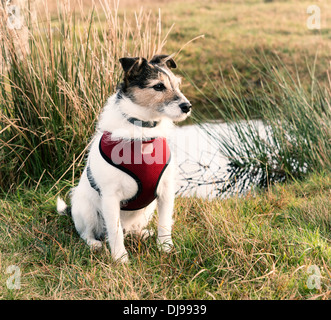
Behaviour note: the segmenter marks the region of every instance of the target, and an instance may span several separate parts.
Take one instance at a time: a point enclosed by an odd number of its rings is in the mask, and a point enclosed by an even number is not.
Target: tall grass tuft
[[[129,21],[125,15],[119,13],[118,2],[100,1],[100,5],[91,7],[89,11],[83,10],[83,4],[72,10],[66,1],[62,6],[59,2],[57,16],[51,16],[45,3],[45,12],[34,20],[29,12],[25,12],[25,22],[29,35],[29,52],[25,52],[24,57],[20,60],[17,54],[18,48],[8,30],[6,19],[2,19],[0,26],[2,61],[4,68],[0,69],[0,189],[6,189],[24,182],[29,185],[46,176],[56,181],[64,176],[70,177],[79,168],[84,156],[89,137],[93,134],[95,121],[107,97],[115,91],[121,72],[118,67],[118,59],[123,56],[142,56],[149,57],[161,51],[166,39],[161,33],[161,16],[153,16],[150,12],[140,11]]]
[[[207,127],[208,132],[217,143],[221,152],[229,159],[229,176],[221,191],[231,190],[234,185],[242,191],[253,185],[266,188],[271,183],[293,179],[301,179],[313,171],[331,170],[331,86],[330,75],[326,73],[329,78],[329,86],[322,86],[315,77],[314,72],[316,59],[312,67],[306,66],[311,79],[311,85],[304,87],[301,83],[299,76],[291,73],[276,55],[271,59],[266,59],[263,55],[259,58],[264,68],[259,70],[260,78],[260,89],[256,91],[256,83],[253,89],[248,80],[234,69],[231,85],[226,85],[221,71],[221,81],[213,84],[214,92],[221,104],[214,104],[213,99],[209,100],[221,118],[228,123],[228,127],[231,133],[231,137]],[[249,89],[245,91],[239,85],[245,81]],[[198,119],[204,118],[198,113]]]

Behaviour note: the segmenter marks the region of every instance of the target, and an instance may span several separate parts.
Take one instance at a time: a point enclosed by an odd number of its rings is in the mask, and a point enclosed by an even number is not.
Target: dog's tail
[[[57,199],[57,212],[61,215],[67,215],[71,216],[71,207],[67,205],[64,201],[64,200],[59,197]]]

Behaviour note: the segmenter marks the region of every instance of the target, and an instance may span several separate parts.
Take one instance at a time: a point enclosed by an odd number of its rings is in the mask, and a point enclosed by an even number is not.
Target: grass
[[[309,76],[305,79],[306,60],[313,61],[317,52],[320,62],[317,66],[316,75],[319,81],[326,81],[326,69],[329,69],[330,53],[331,5],[328,1],[321,1],[317,4],[321,10],[321,30],[311,30],[307,28],[307,9],[312,3],[308,0],[273,1],[269,2],[262,0],[245,0],[210,1],[184,0],[179,1],[145,0],[136,1],[130,0],[120,0],[118,14],[121,19],[125,16],[132,26],[136,25],[134,13],[139,11],[143,5],[145,13],[151,11],[153,15],[157,15],[160,8],[162,15],[161,33],[165,34],[172,28],[163,50],[170,53],[179,51],[185,43],[200,35],[206,36],[186,46],[176,58],[180,71],[185,72],[206,93],[213,90],[208,78],[209,77],[215,82],[220,81],[219,66],[226,77],[231,74],[233,66],[250,79],[251,86],[259,83],[259,76],[255,69],[247,62],[247,56],[254,60],[258,65],[260,60],[256,59],[262,51],[268,55],[278,54],[292,72],[297,67],[300,73],[301,78],[309,83]],[[205,97],[188,84],[184,84],[184,91],[197,109],[206,101]],[[91,9],[91,0],[71,0],[71,9],[76,11],[78,17],[83,9],[84,15],[88,15]],[[100,1],[95,1],[96,9],[100,14],[100,30],[108,26]],[[54,24],[58,19],[56,2],[48,0],[48,7]],[[216,96],[214,101],[218,102]],[[79,5],[82,1],[83,6]]]
[[[329,299],[331,295],[331,251],[330,247],[331,213],[330,200],[331,177],[327,174],[313,174],[307,181],[275,186],[264,192],[223,200],[206,201],[198,198],[178,198],[175,205],[174,250],[169,254],[160,253],[157,248],[155,236],[143,242],[133,238],[127,238],[126,243],[130,256],[131,265],[125,266],[115,264],[112,260],[106,242],[101,252],[93,254],[76,233],[71,218],[58,215],[55,210],[55,190],[46,196],[47,186],[40,186],[36,189],[19,188],[14,195],[9,194],[1,201],[0,224],[0,299]],[[7,289],[6,282],[9,276],[5,271],[9,265],[19,266],[21,273],[21,286],[19,290]],[[306,287],[309,276],[308,267],[316,265],[321,272],[320,289]],[[155,229],[155,220],[150,226]]]
[[[218,97],[209,94],[214,91],[209,79],[213,82],[221,81],[220,67],[228,85],[230,84],[227,79],[231,74],[234,67],[250,81],[241,83],[244,94],[248,85],[259,89],[259,72],[248,62],[249,58],[260,70],[264,67],[259,58],[262,52],[270,59],[275,53],[279,56],[290,71],[298,71],[304,85],[310,86],[310,78],[306,71],[307,61],[313,62],[317,53],[319,63],[316,67],[316,78],[322,82],[327,82],[326,70],[330,68],[330,54],[331,4],[326,1],[318,2],[321,12],[321,30],[310,30],[307,26],[307,8],[312,5],[311,1],[305,0],[273,1],[269,2],[262,0],[248,0],[208,1],[186,0],[178,1],[122,0],[119,4],[119,16],[125,16],[130,21],[134,22],[134,11],[139,11],[142,5],[146,11],[150,10],[155,13],[160,9],[162,14],[162,32],[166,33],[171,27],[171,32],[167,38],[164,50],[169,53],[181,51],[176,57],[180,72],[192,79],[202,92],[198,91],[187,83],[183,82],[183,90],[193,104],[196,109],[201,109],[201,105],[208,102],[206,95],[221,107],[221,102]],[[205,36],[182,48],[186,43],[200,35]]]
[[[43,176],[57,180],[70,172],[79,172],[87,148],[86,144],[94,132],[94,126],[101,109],[109,95],[114,92],[121,78],[121,69],[118,62],[119,58],[127,55],[151,57],[156,53],[160,53],[164,45],[166,34],[162,34],[160,16],[141,11],[135,15],[135,21],[131,23],[125,17],[120,18],[117,7],[110,7],[106,6],[98,9],[92,8],[87,12],[82,9],[79,14],[65,6],[59,6],[56,21],[51,20],[51,12],[45,11],[45,17],[35,21],[29,26],[30,34],[29,46],[31,52],[20,59],[17,54],[19,46],[14,43],[6,25],[6,20],[1,20],[0,29],[4,35],[0,47],[5,59],[12,62],[0,74],[0,189],[10,189],[23,182],[28,184],[39,179]]]
[[[298,70],[300,77],[305,85],[310,86],[310,78],[306,71],[307,62],[312,63],[317,53],[319,62],[316,66],[316,77],[319,81],[327,83],[326,70],[330,69],[330,54],[331,4],[326,1],[321,1],[317,4],[321,11],[321,30],[311,30],[307,28],[307,9],[312,3],[308,0],[273,1],[268,3],[262,0],[250,0],[208,1],[184,0],[186,1],[157,2],[144,1],[144,8],[155,10],[161,7],[163,25],[168,28],[175,23],[166,43],[166,50],[176,52],[181,48],[182,44],[201,34],[206,36],[185,47],[177,58],[179,67],[201,89],[204,94],[199,93],[193,86],[184,84],[184,90],[197,109],[204,103],[208,103],[207,96],[220,106],[221,102],[216,96],[212,95],[213,89],[209,79],[215,83],[221,81],[220,68],[229,86],[228,77],[233,73],[233,66],[250,82],[242,81],[243,94],[246,88],[252,86],[259,90],[259,73],[254,65],[262,70],[264,66],[259,58],[263,52],[270,60],[276,53],[292,73]],[[121,10],[128,10],[124,1]],[[248,61],[253,61],[253,65]]]
[[[272,80],[260,75],[269,68],[256,51],[262,48],[267,62],[273,59],[273,48],[286,47],[293,59],[297,61],[295,72],[300,76],[300,91],[288,92],[295,99],[312,84],[310,74],[304,68],[303,50],[308,53],[308,58],[316,54],[316,45],[321,48],[313,76],[322,84],[326,83],[327,60],[329,56],[327,34],[312,35],[310,30],[302,27],[305,19],[293,26],[293,17],[308,4],[295,1],[266,3],[261,1],[213,3],[207,5],[191,0],[180,2],[172,2],[170,7],[160,3],[146,2],[147,9],[133,13],[130,1],[117,6],[104,2],[93,7],[77,5],[71,9],[65,5],[55,9],[51,5],[36,21],[27,16],[30,33],[29,48],[31,54],[25,54],[23,61],[17,53],[17,48],[6,26],[6,19],[2,19],[2,55],[11,62],[10,67],[0,73],[0,190],[13,189],[21,183],[31,185],[46,178],[58,181],[80,175],[89,140],[93,133],[97,117],[108,96],[113,93],[121,77],[118,59],[125,55],[150,57],[160,51],[177,52],[183,49],[176,58],[187,76],[194,84],[184,81],[183,92],[194,100],[200,99],[208,103],[207,113],[200,105],[197,109],[212,117],[225,117],[220,111],[235,101],[246,104],[254,102],[261,105],[261,90],[266,108],[276,109]],[[263,44],[267,36],[261,25],[266,25],[277,34],[270,36],[272,42]],[[242,75],[232,91],[233,80],[230,71],[233,67]],[[310,47],[297,51],[296,47],[308,34]],[[287,70],[293,70],[288,56],[278,52]],[[244,65],[238,62],[237,52],[242,52],[241,59],[247,56],[253,61],[249,64],[246,57]],[[328,23],[327,7],[322,6],[323,23]],[[205,34],[206,38],[184,45],[200,34]],[[322,145],[322,155],[327,163],[328,147]],[[218,83],[231,90],[215,90],[214,83]],[[292,30],[293,34],[278,34],[279,29]],[[220,35],[219,23],[228,28]],[[270,11],[276,18],[268,24]],[[162,15],[155,10],[157,5],[161,5]],[[256,113],[262,117],[264,111],[260,108]],[[315,131],[315,138],[325,126]],[[224,60],[220,54],[231,55]],[[297,102],[297,107],[302,104],[302,99]],[[244,41],[249,34],[251,41]],[[326,137],[321,143],[329,143]],[[311,145],[320,142],[313,139]],[[178,23],[172,28],[173,20]],[[286,86],[292,80],[286,79]],[[261,89],[262,81],[266,89]],[[263,43],[256,44],[263,38]],[[259,160],[260,154],[254,155]]]
[[[263,66],[263,70],[252,64],[259,71],[260,83],[260,89],[248,86],[246,90],[251,98],[249,100],[243,92],[242,82],[250,82],[238,70],[234,69],[230,86],[226,83],[224,75],[219,83],[212,83],[214,90],[212,96],[217,97],[221,103],[221,108],[205,95],[210,104],[206,108],[206,112],[219,113],[218,117],[229,123],[230,137],[227,132],[222,132],[205,125],[206,118],[203,113],[196,111],[196,117],[200,119],[201,125],[211,137],[221,151],[228,159],[230,164],[228,181],[223,187],[224,192],[235,185],[242,191],[254,184],[265,189],[269,185],[276,182],[283,182],[289,179],[303,179],[309,172],[316,171],[331,170],[331,133],[330,129],[331,121],[331,81],[327,84],[318,81],[315,74],[317,59],[312,66],[307,66],[307,73],[310,78],[310,85],[308,89],[303,85],[298,72],[291,72],[278,56],[271,57],[263,56],[259,64]],[[254,121],[257,117],[261,121]]]
[[[72,11],[65,7],[57,11],[45,11],[43,18],[30,24],[31,36],[29,42],[31,53],[21,60],[4,24],[0,26],[2,33],[1,54],[12,62],[0,75],[0,298],[5,299],[330,299],[331,282],[330,219],[330,89],[327,75],[330,44],[327,26],[331,18],[327,3],[320,4],[323,15],[323,30],[315,32],[305,28],[307,1],[234,1],[201,3],[194,0],[170,3],[146,1],[145,6],[153,12],[143,10],[133,15],[134,4],[128,0],[118,7],[77,7]],[[243,197],[209,201],[195,198],[178,198],[175,203],[174,250],[168,255],[158,252],[155,236],[144,242],[134,238],[126,238],[131,262],[128,266],[118,265],[112,261],[106,242],[101,253],[92,253],[76,233],[71,218],[55,213],[55,197],[75,184],[83,167],[87,143],[94,131],[94,124],[106,98],[114,91],[121,75],[117,62],[119,57],[142,55],[149,57],[159,51],[178,52],[184,44],[200,34],[206,37],[186,45],[176,58],[184,75],[191,80],[182,90],[194,101],[207,103],[208,109],[203,113],[229,120],[250,119],[260,116],[271,127],[274,134],[269,140],[263,140],[252,127],[249,131],[237,124],[239,148],[215,136],[234,164],[246,174],[257,168],[267,174],[264,192],[252,191]],[[10,275],[6,271],[10,265],[19,266],[21,273],[21,286],[19,290],[8,289],[6,282]],[[309,288],[309,267],[316,265],[321,274],[321,288]],[[285,179],[275,179],[286,183],[270,186],[270,176],[280,172]],[[293,161],[308,165],[304,171],[296,170]],[[275,53],[282,63],[275,69]],[[162,8],[162,16],[155,10],[157,5]],[[318,61],[307,71],[311,61]],[[151,227],[155,228],[156,222],[152,220]],[[315,60],[317,46],[319,57]],[[265,58],[261,60],[261,49]]]

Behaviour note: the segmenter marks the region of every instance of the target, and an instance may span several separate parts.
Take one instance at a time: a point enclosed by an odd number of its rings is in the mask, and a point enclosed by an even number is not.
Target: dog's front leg
[[[171,234],[172,232],[173,219],[172,219],[174,207],[174,202],[175,196],[174,187],[171,183],[167,183],[167,186],[162,190],[163,192],[159,195],[157,203],[158,203],[158,214],[159,218],[158,225],[158,236],[157,241],[159,248],[163,251],[168,252],[172,249],[173,245]]]
[[[111,250],[111,254],[114,260],[118,260],[123,263],[128,262],[128,255],[126,250],[124,246],[124,236],[122,227],[120,219],[120,201],[116,197],[112,196],[103,196],[102,201],[102,211],[106,227],[108,238],[109,245]]]

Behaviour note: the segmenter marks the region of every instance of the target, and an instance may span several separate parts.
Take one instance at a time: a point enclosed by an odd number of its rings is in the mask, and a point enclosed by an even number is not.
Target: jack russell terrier
[[[60,197],[57,201],[57,210],[61,215],[70,212],[76,228],[80,235],[94,251],[102,247],[101,237],[107,236],[113,259],[123,262],[128,262],[128,255],[124,245],[124,234],[133,233],[146,237],[150,234],[146,227],[157,206],[158,216],[158,229],[157,242],[160,249],[169,252],[173,245],[171,234],[175,192],[175,167],[166,138],[173,125],[173,121],[177,122],[185,120],[191,114],[191,105],[187,98],[180,91],[181,80],[172,73],[171,69],[176,68],[176,64],[170,55],[156,55],[149,62],[144,58],[121,58],[120,62],[124,71],[124,78],[116,93],[109,98],[99,119],[96,132],[91,143],[85,168],[80,179],[78,186],[72,189],[70,209]]]

